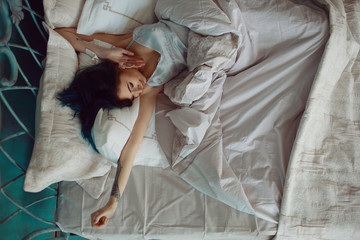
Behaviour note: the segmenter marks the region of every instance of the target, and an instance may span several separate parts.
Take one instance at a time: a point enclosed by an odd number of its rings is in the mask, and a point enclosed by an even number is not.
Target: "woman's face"
[[[132,68],[133,69],[125,69],[120,71],[118,85],[117,94],[120,100],[130,99],[131,100],[140,96],[146,84],[146,80],[145,76],[136,69]]]

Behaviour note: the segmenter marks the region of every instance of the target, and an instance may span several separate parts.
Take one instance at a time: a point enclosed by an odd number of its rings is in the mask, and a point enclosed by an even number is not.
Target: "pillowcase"
[[[84,5],[78,25],[77,33],[87,35],[91,35],[98,32],[116,34],[131,33],[135,28],[144,24],[150,24],[157,21],[154,11],[157,0],[87,0]]]
[[[78,23],[80,16],[85,0],[43,0],[43,3],[46,23],[53,29],[63,27],[76,27]]]
[[[110,161],[117,163],[117,162],[122,150],[126,143],[130,135],[138,115],[139,107],[139,97],[133,101],[132,107],[126,107],[119,109],[100,109],[95,119],[94,125],[92,129],[92,134],[96,147],[102,156],[106,157]]]
[[[93,137],[97,148],[102,155],[112,162],[117,163],[120,154],[130,135],[138,115],[140,98],[134,100],[134,102],[132,106],[128,108],[106,110],[100,110],[96,117],[92,131]],[[155,111],[154,111],[145,135],[141,142],[134,161],[133,166],[137,165],[166,168],[169,164],[163,151],[158,141],[155,128]]]
[[[47,48],[47,55],[45,65],[45,69],[40,82],[39,92],[37,97],[36,118],[35,127],[36,131],[34,148],[26,174],[24,185],[24,190],[30,192],[39,192],[54,183],[65,180],[68,181],[75,181],[103,176],[109,172],[113,164],[99,154],[95,153],[88,143],[81,137],[80,128],[80,124],[78,118],[73,118],[73,112],[70,108],[62,107],[56,97],[57,93],[61,91],[70,84],[78,67],[78,58],[72,46],[64,38],[54,31],[48,25],[49,36]],[[99,188],[84,189],[92,196],[99,196],[103,190],[103,185],[99,184]]]

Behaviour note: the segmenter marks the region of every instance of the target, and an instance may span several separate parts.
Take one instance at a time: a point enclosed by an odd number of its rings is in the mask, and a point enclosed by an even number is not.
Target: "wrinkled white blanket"
[[[169,160],[172,169],[186,181],[198,190],[239,210],[251,214],[256,214],[248,200],[241,183],[223,156],[222,149],[222,135],[219,117],[220,105],[226,75],[225,71],[231,68],[235,62],[240,45],[243,37],[225,13],[234,8],[235,1],[218,1],[219,5],[212,1],[185,1],[159,0],[156,7],[156,13],[159,19],[169,19],[174,22],[190,28],[188,43],[187,62],[188,68],[177,77],[165,85],[164,92],[172,102],[180,107],[167,112],[165,116],[169,118],[175,128],[173,144]],[[157,135],[168,134],[168,131],[163,131],[158,123]]]
[[[253,12],[259,5],[241,1],[185,1],[159,0],[156,9],[157,16],[161,19],[169,19],[173,22],[187,26],[190,30],[188,45],[188,61],[189,72],[183,72],[174,80],[165,85],[165,93],[173,103],[179,105],[175,109],[159,107],[158,111],[166,113],[165,117],[169,118],[168,130],[163,130],[166,123],[163,119],[164,115],[158,114],[157,123],[158,138],[167,156],[172,169],[196,189],[236,209],[270,221],[276,220],[276,213],[270,213],[260,207],[265,201],[259,204],[259,199],[249,199],[248,194],[244,189],[238,169],[239,164],[233,163],[232,167],[223,150],[222,129],[220,118],[220,106],[224,82],[228,73],[240,71],[242,62],[240,52],[246,57],[253,55],[244,51],[258,51],[257,49],[251,49],[251,41],[246,42],[247,38],[255,38],[247,33],[245,22],[241,17],[243,13],[240,9],[248,7]],[[318,40],[314,38],[309,55],[323,44],[326,34],[321,27],[327,24],[323,13],[316,17],[315,10],[311,10],[304,5],[295,5],[291,3],[278,4],[278,8],[284,7],[285,13],[290,6],[307,13],[298,13],[292,12],[287,21],[303,24],[307,21],[320,22],[319,29],[314,31],[323,31],[319,36],[319,45],[313,44]],[[282,25],[278,23],[280,29],[291,29],[291,24]],[[281,147],[286,138],[273,142]],[[291,51],[282,43],[285,49],[279,49],[279,54],[287,54],[281,51]],[[292,65],[282,64],[286,73],[286,66],[291,69]],[[277,193],[273,193],[273,202],[281,196],[275,197]],[[266,203],[275,207],[279,202]],[[260,138],[267,138],[265,131]],[[304,74],[304,79],[313,78]],[[270,182],[279,177],[272,176]],[[288,129],[281,127],[282,131],[287,131],[292,127]],[[253,155],[253,162],[259,156]],[[290,95],[288,102],[294,101]],[[171,147],[169,143],[169,139],[173,139]],[[254,191],[250,187],[247,191]],[[274,160],[278,155],[273,155]],[[274,48],[278,47],[274,43]]]

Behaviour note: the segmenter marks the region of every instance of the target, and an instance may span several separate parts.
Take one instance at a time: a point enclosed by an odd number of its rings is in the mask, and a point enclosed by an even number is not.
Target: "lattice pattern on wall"
[[[47,40],[47,35],[42,27],[43,15],[42,1],[36,0],[0,0],[0,120],[0,185],[1,189],[0,200],[0,239],[81,239],[67,234],[55,234],[59,229],[54,223],[57,195],[57,189],[54,184],[38,194],[23,192],[23,186],[26,169],[29,163],[34,142],[35,132],[34,128],[35,122],[36,95],[43,68],[41,63],[45,56]]]

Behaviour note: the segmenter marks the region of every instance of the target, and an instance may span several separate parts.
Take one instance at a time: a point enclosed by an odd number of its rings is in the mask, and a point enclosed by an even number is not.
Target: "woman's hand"
[[[145,65],[145,63],[143,59],[138,57],[134,57],[134,53],[130,51],[120,48],[111,48],[106,51],[104,58],[110,60],[119,64],[119,67],[124,68],[137,68],[141,67]]]
[[[91,214],[91,217],[92,227],[100,229],[104,227],[108,224],[109,220],[109,219],[114,213],[117,207],[117,202],[114,202],[112,198],[110,198],[109,202],[102,208]]]

